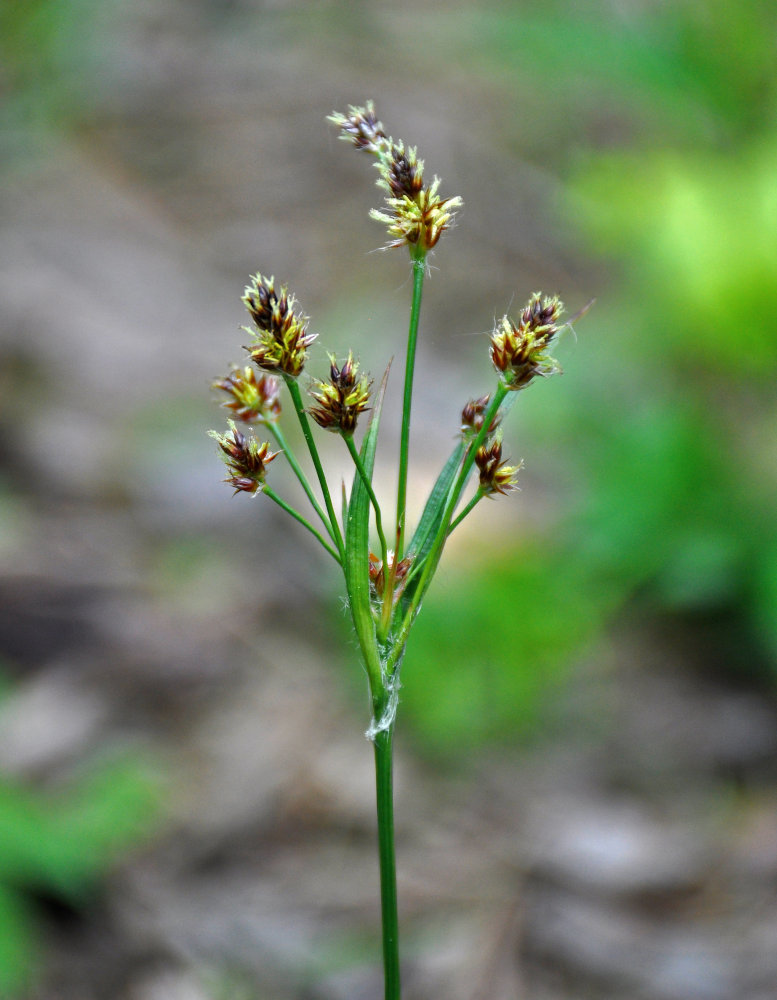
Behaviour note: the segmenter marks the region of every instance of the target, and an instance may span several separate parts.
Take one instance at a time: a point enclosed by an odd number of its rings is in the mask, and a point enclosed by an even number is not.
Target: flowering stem
[[[451,524],[446,535],[449,537],[455,529],[475,507],[485,494],[479,489],[478,490],[468,503]]]
[[[478,450],[488,436],[490,428],[509,390],[501,380],[484,416],[482,425],[465,455],[457,478],[452,488],[436,537],[423,566],[420,579],[399,631],[394,638],[394,648],[386,666],[389,673],[398,660],[407,641],[409,632],[426,590],[439,561],[449,531],[452,516],[473,464]]]
[[[438,534],[433,551],[439,549],[436,554],[438,559],[445,538],[447,534],[450,521],[479,449],[489,435],[491,426],[496,417],[503,402],[509,391],[501,380],[500,380],[484,417],[482,425],[467,451],[447,505]]]
[[[290,506],[284,501],[265,483],[262,487],[262,492],[296,520],[315,536],[322,545],[339,564],[341,564],[341,558],[337,552],[325,539],[318,530],[313,527],[300,513]]]
[[[385,1000],[400,1000],[400,974],[398,940],[398,918],[393,804],[392,726],[377,733],[374,740],[377,812],[380,870],[382,931],[385,991]]]
[[[381,557],[383,561],[384,574],[388,574],[388,550],[382,524],[381,510],[369,478],[354,443],[352,435],[342,434],[343,437],[372,504],[375,514],[376,526],[381,548]]]
[[[404,548],[410,421],[416,346],[424,277],[426,251],[416,248],[412,252],[413,280],[413,290],[407,348],[400,447],[397,502],[397,531],[398,541],[394,564],[397,565],[403,556]]]
[[[331,539],[336,543],[336,539],[331,525],[315,496],[308,480],[293,454],[277,422],[269,423],[269,428],[290,465],[314,509],[324,525]]]
[[[344,546],[339,526],[332,502],[327,482],[320,458],[304,408],[296,379],[291,376],[284,374],[284,379],[292,399],[319,481],[333,533],[333,537],[339,553],[339,562],[344,560]]]

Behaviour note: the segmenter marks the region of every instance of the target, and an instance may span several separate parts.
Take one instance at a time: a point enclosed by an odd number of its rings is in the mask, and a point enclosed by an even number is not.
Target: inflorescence
[[[253,340],[246,348],[248,365],[236,367],[212,384],[227,396],[223,404],[239,422],[264,426],[274,437],[279,450],[239,431],[231,419],[227,435],[214,433],[229,473],[226,480],[236,492],[266,493],[309,528],[341,564],[345,560],[344,525],[338,524],[307,418],[325,430],[340,434],[348,445],[373,506],[381,545],[381,558],[365,552],[372,596],[389,614],[407,579],[421,576],[421,563],[410,564],[419,555],[403,551],[404,524],[398,519],[396,556],[388,549],[372,484],[352,441],[361,414],[370,409],[372,382],[350,352],[341,364],[330,354],[329,378],[309,381],[310,405],[305,410],[297,383],[308,361],[309,350],[317,335],[309,332],[309,321],[286,286],[276,286],[275,279],[256,273],[242,294],[252,325],[243,328]],[[563,305],[557,296],[548,297],[535,292],[517,317],[502,316],[491,333],[489,354],[498,378],[496,391],[467,401],[461,412],[460,483],[451,475],[449,488],[448,534],[481,498],[508,494],[517,489],[517,476],[523,462],[511,465],[502,455],[503,404],[508,395],[527,387],[535,377],[548,377],[561,369],[548,350],[559,333]],[[384,208],[369,213],[387,226],[390,247],[407,246],[413,261],[423,267],[427,255],[454,221],[460,197],[440,198],[438,177],[427,184],[417,150],[388,136],[370,101],[363,107],[350,106],[347,114],[333,113],[329,118],[345,141],[375,157],[379,184],[385,193]],[[267,466],[281,452],[286,456],[325,528],[324,536],[276,496],[265,483]],[[286,383],[315,465],[327,510],[322,507],[279,429],[281,384]],[[453,515],[471,469],[478,477],[474,496],[457,519]],[[445,537],[441,535],[433,543],[441,550]]]
[[[257,273],[252,278],[243,295],[243,300],[256,329],[243,328],[255,339],[255,343],[247,349],[250,360],[260,369],[295,377],[301,373],[307,359],[308,348],[318,336],[307,332],[308,318],[295,311],[296,301],[285,286],[277,293],[273,277],[267,278]]]
[[[229,424],[230,432],[222,436],[213,430],[209,433],[217,442],[223,454],[228,471],[232,474],[224,481],[234,487],[234,493],[244,492],[255,494],[262,490],[266,473],[266,466],[279,454],[270,452],[270,446],[268,442],[258,443],[254,437],[247,438],[230,419]]]
[[[330,358],[330,377],[328,381],[315,380],[309,393],[317,405],[310,408],[308,412],[318,425],[327,430],[353,435],[359,414],[367,409],[372,382],[367,376],[358,376],[359,366],[353,359],[351,352],[346,360],[339,369],[334,357]]]
[[[453,225],[456,209],[463,204],[460,197],[442,198],[438,195],[440,180],[436,176],[428,186],[424,181],[424,162],[418,159],[416,147],[408,147],[386,135],[381,122],[377,119],[372,101],[364,107],[349,106],[349,115],[334,113],[328,118],[340,131],[340,137],[357,147],[376,156],[379,175],[377,183],[386,193],[385,202],[386,210],[372,209],[369,215],[387,226],[390,239],[385,248],[407,246],[423,255],[435,246],[445,230]]]
[[[495,368],[503,375],[504,384],[511,390],[524,389],[535,376],[547,376],[561,372],[557,361],[546,354],[547,349],[559,330],[558,321],[563,311],[563,305],[557,296],[543,297],[541,293],[534,293],[515,323],[506,314],[497,325],[491,337],[491,358]]]

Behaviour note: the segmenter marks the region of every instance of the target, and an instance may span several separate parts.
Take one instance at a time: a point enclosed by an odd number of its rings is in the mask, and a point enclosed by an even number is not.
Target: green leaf
[[[23,996],[32,984],[39,956],[36,938],[34,916],[22,896],[4,885],[0,885],[0,997]]]
[[[511,545],[476,566],[469,562],[450,566],[438,586],[425,598],[424,611],[416,620],[403,667],[402,707],[404,720],[413,728],[416,747],[454,760],[490,742],[510,742],[543,736],[554,718],[554,703],[574,661],[595,641],[617,604],[618,592],[605,581],[592,577],[588,568],[577,564],[567,545],[543,536],[518,547]]]
[[[348,508],[345,529],[345,556],[344,569],[346,586],[352,618],[364,659],[372,691],[377,693],[382,687],[381,666],[377,652],[375,625],[371,609],[369,579],[369,542],[370,498],[360,476],[356,470]],[[380,416],[390,365],[384,375],[377,395],[368,427],[360,452],[362,463],[370,481],[373,473],[380,421]]]
[[[417,588],[423,563],[431,549],[439,529],[451,489],[465,452],[465,442],[459,441],[443,467],[429,495],[420,520],[407,549],[407,555],[413,558],[411,574],[403,595],[402,605],[405,609]]]
[[[159,813],[159,791],[156,781],[140,760],[129,758],[102,765],[95,773],[55,795],[44,797],[26,787],[7,781],[0,782],[0,883],[42,888],[75,902],[108,868],[121,851],[140,841],[149,831]]]
[[[403,616],[408,609],[421,579],[421,570],[435,542],[447,505],[451,498],[451,491],[466,453],[466,442],[460,441],[454,449],[440,473],[434,485],[424,508],[421,518],[406,553],[413,557],[413,564],[402,598],[401,605]],[[503,421],[512,407],[518,394],[514,392],[508,394],[502,401],[498,411]],[[469,476],[469,472],[461,486],[462,491]],[[431,575],[425,584],[427,588],[431,582]],[[459,503],[460,492],[455,503]]]
[[[451,487],[465,450],[464,441],[459,441],[441,471],[430,493],[418,524],[408,547],[407,554],[414,557],[414,561],[420,563],[429,551],[439,528]]]

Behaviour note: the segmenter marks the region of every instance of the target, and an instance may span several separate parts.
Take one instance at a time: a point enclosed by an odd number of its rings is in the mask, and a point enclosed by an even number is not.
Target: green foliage
[[[0,996],[18,995],[32,984],[34,962],[36,957],[34,916],[28,903],[21,895],[0,882]]]
[[[777,71],[763,40],[774,36],[777,14],[772,4],[739,5],[718,0],[708,12],[701,5],[650,13],[651,22],[672,24],[680,72],[694,78],[707,141],[687,141],[698,132],[699,117],[686,112],[687,131],[670,135],[674,146],[630,142],[631,149],[589,156],[571,186],[570,206],[591,250],[620,267],[622,285],[610,295],[609,322],[621,330],[610,338],[601,381],[627,387],[616,407],[592,387],[578,399],[580,419],[595,445],[586,451],[588,500],[579,528],[584,558],[596,557],[622,580],[625,596],[639,588],[667,612],[710,616],[729,623],[729,670],[777,673],[775,557],[777,529],[772,499],[775,438],[773,385],[777,367],[777,340],[774,335],[777,210],[777,187],[773,167],[777,138],[774,113]],[[626,101],[656,95],[636,71]],[[678,87],[678,101],[688,98],[688,90]]]
[[[674,563],[679,566],[678,553],[714,544],[714,539],[737,533],[737,521],[732,517],[735,499],[726,491],[724,462],[712,448],[703,423],[677,406],[645,405],[640,412],[618,416],[600,411],[588,422],[595,445],[587,451],[588,496],[573,519],[581,559],[616,580],[621,587],[633,589]],[[729,547],[721,540],[720,553]],[[587,429],[584,422],[577,427],[584,433]]]
[[[612,588],[590,586],[585,569],[569,557],[565,547],[528,547],[500,556],[490,552],[475,568],[459,566],[432,590],[416,623],[403,666],[402,713],[413,725],[415,738],[428,750],[454,756],[468,753],[485,742],[511,740],[534,734],[546,700],[563,678],[570,662],[596,634],[610,610],[613,597]]]
[[[745,154],[712,156],[678,152],[626,153],[594,157],[575,185],[575,213],[587,232],[592,250],[618,259],[634,289],[634,319],[643,349],[654,361],[706,368],[720,376],[772,379],[777,365],[777,339],[774,334],[774,317],[777,313],[777,240],[777,175],[774,169],[776,146],[771,142],[757,145]]]
[[[759,555],[752,578],[752,591],[748,605],[752,621],[763,650],[773,663],[777,664],[777,531],[766,542],[759,547]],[[777,666],[774,672],[777,676]]]
[[[354,476],[350,500],[348,504],[345,531],[345,551],[344,572],[347,591],[354,627],[365,654],[364,662],[370,681],[371,691],[380,689],[381,665],[374,650],[375,644],[375,625],[371,608],[368,563],[364,556],[369,550],[369,534],[370,502],[367,490],[358,472]],[[383,398],[388,374],[387,370],[372,412],[367,432],[363,442],[360,457],[365,471],[371,478],[374,467]]]
[[[499,66],[500,75],[509,74],[523,89],[537,90],[530,104],[540,104],[551,116],[560,117],[570,106],[596,114],[603,106],[611,112],[616,110],[652,134],[672,135],[677,144],[752,135],[773,119],[777,98],[777,76],[774,72],[773,40],[777,24],[777,11],[771,0],[754,0],[745,4],[732,0],[708,0],[702,3],[624,5],[618,9],[604,0],[581,5],[559,0],[541,5],[515,4],[473,8],[470,16],[457,17],[453,30],[464,57]],[[569,117],[567,127],[577,130],[586,120]],[[521,125],[528,110],[524,99],[517,125]]]
[[[159,814],[159,790],[146,765],[130,757],[104,764],[57,793],[43,793],[7,779],[0,782],[0,996],[17,995],[31,984],[36,953],[37,923],[30,895],[43,894],[60,899],[78,908],[125,850],[139,843],[151,830]]]
[[[637,416],[626,416],[596,439],[602,444],[590,453],[589,495],[574,529],[580,542],[579,556],[595,575],[604,574],[619,588],[623,602],[637,594],[656,611],[693,620],[725,622],[726,642],[717,649],[713,669],[777,681],[777,662],[774,623],[777,618],[774,554],[777,550],[777,526],[771,506],[762,500],[760,484],[699,405],[684,403],[670,397],[647,408]]]
[[[126,0],[3,0],[0,4],[0,88],[4,91],[0,109],[0,124],[4,130],[0,135],[4,148],[23,135],[22,154],[26,151],[33,128],[61,127],[80,122],[101,102],[116,76],[116,46],[122,35],[117,30]]]
[[[465,446],[461,440],[454,448],[449,458],[443,467],[429,495],[414,533],[408,547],[408,555],[420,563],[428,555],[436,533],[442,520],[449,492],[453,484],[464,454]]]

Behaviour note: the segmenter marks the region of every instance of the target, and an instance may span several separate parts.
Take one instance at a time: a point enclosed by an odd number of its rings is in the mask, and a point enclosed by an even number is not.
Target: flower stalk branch
[[[341,564],[341,559],[337,551],[328,543],[317,529],[301,514],[297,510],[293,508],[274,492],[270,486],[265,483],[261,492],[274,502],[283,510],[309,531],[319,542],[323,547],[335,560],[339,564]]]
[[[274,422],[269,429],[303,489],[312,507],[324,526],[332,542],[336,543],[336,536],[330,520],[316,498],[310,483],[300,466],[279,425]]]
[[[305,412],[297,380],[288,374],[284,374],[284,380],[288,389],[296,413],[319,481],[327,512],[332,535],[338,550],[340,561],[344,559],[344,545],[336,514],[334,510],[328,483],[321,461],[317,446]]]
[[[487,494],[479,488],[463,509],[456,517],[449,526],[446,537],[450,537],[455,529],[472,511],[475,507]]]

